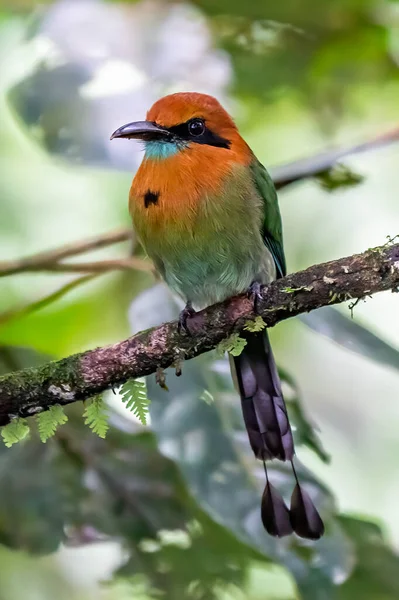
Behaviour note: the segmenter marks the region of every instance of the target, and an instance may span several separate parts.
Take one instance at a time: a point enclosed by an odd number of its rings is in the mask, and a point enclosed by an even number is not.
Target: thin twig
[[[44,270],[51,265],[67,258],[118,243],[130,240],[133,240],[133,231],[129,228],[123,228],[91,238],[71,243],[55,249],[43,252],[27,257],[5,262],[0,262],[0,277],[24,272],[28,272]]]
[[[110,346],[99,348],[39,367],[16,372],[0,377],[0,426],[8,423],[13,415],[25,417],[47,409],[52,405],[84,400],[133,378],[147,375],[176,364],[176,360],[189,359],[215,348],[220,342],[234,332],[241,331],[247,323],[255,318],[253,303],[246,293],[220,303],[195,314],[188,322],[190,335],[179,333],[178,323],[174,321],[140,333],[128,339]],[[360,254],[314,266],[274,282],[262,291],[262,299],[257,304],[257,310],[268,328],[287,318],[324,306],[341,303],[349,297],[353,299],[384,290],[399,291],[399,243],[370,250]]]
[[[150,261],[141,259],[137,257],[129,257],[131,258],[112,259],[108,260],[88,262],[68,263],[61,262],[51,263],[35,268],[34,271],[48,272],[53,273],[105,273],[110,271],[127,270],[137,270],[147,272],[152,271],[154,267]]]
[[[399,126],[364,143],[354,145],[336,149],[331,149],[310,157],[282,165],[271,170],[271,174],[274,182],[277,189],[281,189],[295,182],[320,175],[332,168],[343,158],[352,155],[383,147],[399,140]]]

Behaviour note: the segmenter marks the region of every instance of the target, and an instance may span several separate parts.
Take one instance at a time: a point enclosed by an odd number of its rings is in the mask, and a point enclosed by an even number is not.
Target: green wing
[[[283,246],[282,224],[277,195],[273,182],[269,174],[263,165],[254,157],[250,166],[255,185],[264,202],[264,219],[262,233],[265,244],[271,252],[275,262],[278,278],[286,275],[286,264]]]

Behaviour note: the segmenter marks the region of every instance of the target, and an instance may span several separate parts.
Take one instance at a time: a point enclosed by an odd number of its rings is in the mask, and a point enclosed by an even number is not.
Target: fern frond
[[[95,396],[87,407],[86,407],[83,416],[85,419],[84,423],[89,426],[92,431],[100,437],[104,439],[109,428],[108,420],[109,416],[104,402],[102,396]]]
[[[240,337],[238,333],[234,333],[226,339],[219,344],[217,348],[218,352],[222,355],[227,352],[233,356],[239,356],[242,352],[247,343],[245,339]]]
[[[6,447],[10,448],[13,445],[23,440],[29,433],[30,429],[27,423],[26,419],[20,418],[15,418],[8,424],[2,428],[1,434]]]
[[[147,425],[147,420],[149,413],[149,407],[150,401],[147,395],[147,390],[145,381],[132,379],[123,384],[120,389],[120,393],[123,401],[128,409],[136,416],[143,425]]]
[[[262,317],[259,314],[254,320],[250,321],[248,321],[244,327],[244,330],[246,330],[254,333],[262,331],[266,326],[266,324]]]
[[[37,415],[36,417],[39,435],[42,442],[45,443],[48,439],[54,435],[59,425],[65,424],[68,420],[68,417],[65,415],[63,407],[60,405],[55,405],[48,408],[50,409]]]

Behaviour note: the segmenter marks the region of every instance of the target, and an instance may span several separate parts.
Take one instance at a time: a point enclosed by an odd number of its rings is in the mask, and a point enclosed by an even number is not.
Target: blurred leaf
[[[399,369],[399,351],[394,348],[363,326],[333,307],[323,307],[308,314],[300,315],[300,320],[313,330],[321,334],[347,349],[351,351],[366,357],[382,365],[391,367],[395,369]]]
[[[338,164],[336,166],[317,175],[317,179],[325,190],[332,192],[344,187],[351,187],[359,184],[364,181],[364,177],[361,175],[356,173],[343,164]]]
[[[52,552],[56,550],[62,538],[63,526],[59,489],[55,484],[58,472],[53,470],[49,454],[44,445],[32,440],[9,449],[0,445],[0,487],[8,493],[0,495],[0,542],[10,547],[42,553]],[[47,356],[30,349],[0,346],[0,374],[24,368],[38,366],[51,359]],[[2,429],[2,435],[12,423]]]
[[[80,294],[76,290],[64,299],[57,302],[42,310],[36,311],[22,318],[12,320],[0,327],[0,344],[14,346],[29,346],[60,357],[73,353],[77,349],[81,349],[114,341],[125,337],[127,327],[126,318],[122,313],[123,306],[127,306],[133,290],[141,283],[141,274],[136,273],[132,275],[128,274],[114,273],[102,277],[82,287]],[[33,275],[35,281],[41,276]],[[37,289],[37,285],[32,285],[32,289]],[[111,288],[113,293],[108,293]]]
[[[135,435],[111,428],[105,441],[92,436],[86,438],[79,419],[63,428],[63,443],[64,452],[59,458],[61,466],[69,456],[78,467],[74,467],[73,476],[76,480],[79,470],[83,468],[79,481],[89,481],[84,499],[76,505],[76,512],[71,514],[68,521],[77,527],[82,523],[101,533],[121,539],[128,554],[128,559],[118,574],[128,577],[137,573],[144,573],[151,583],[151,587],[161,590],[170,598],[190,598],[187,590],[193,581],[200,581],[206,593],[197,597],[211,600],[213,587],[219,581],[241,581],[244,566],[252,556],[247,549],[199,509],[188,493],[175,465],[159,453],[154,436],[148,431]]]
[[[87,64],[80,64],[73,62],[52,68],[44,64],[40,64],[34,73],[21,81],[8,92],[8,100],[25,124],[30,128],[36,140],[43,143],[50,153],[64,154],[71,160],[75,162],[82,158],[88,162],[95,161],[102,163],[106,160],[106,155],[98,134],[94,132],[90,135],[85,125],[85,121],[90,120],[91,108],[84,100],[79,93],[80,88],[90,80],[92,76]],[[87,135],[82,135],[83,130]]]
[[[291,389],[294,395],[293,396],[285,394],[285,398],[291,422],[294,424],[293,431],[295,445],[302,445],[306,446],[313,451],[323,462],[328,463],[330,460],[330,455],[326,452],[320,439],[315,430],[315,425],[310,422],[303,408],[301,395],[295,381],[286,370],[279,367],[278,369],[281,380],[287,384]]]
[[[299,588],[307,600],[332,597],[335,573],[338,569],[344,578],[350,574],[353,563],[353,555],[351,545],[334,520],[331,494],[302,466],[298,464],[298,473],[319,509],[320,508],[327,525],[327,534],[319,543],[309,545],[307,559],[302,553],[303,542],[293,539],[287,543],[277,541],[266,534],[260,521],[260,502],[264,480],[263,470],[250,452],[241,416],[239,423],[234,421],[234,411],[229,410],[229,406],[220,400],[221,394],[226,395],[219,378],[212,373],[214,355],[210,353],[183,364],[182,377],[176,378],[172,369],[167,371],[167,383],[170,391],[166,392],[157,386],[153,378],[148,378],[148,393],[151,400],[151,423],[157,435],[161,451],[177,463],[194,496],[213,519],[234,533],[236,537],[263,554],[266,558],[284,563],[295,577]],[[145,292],[135,299],[130,310],[130,320],[138,329],[152,326],[157,322],[170,320],[178,311],[163,286],[159,285]],[[268,469],[273,484],[289,499],[295,484],[289,465],[274,461]],[[214,403],[210,405],[200,400],[205,388],[216,398]],[[238,406],[238,399],[234,397],[233,403]]]
[[[8,346],[0,345],[0,375],[3,375],[9,372],[25,368],[39,366],[50,360],[49,356],[39,353],[32,349],[28,348]]]
[[[10,449],[0,446],[0,487],[7,492],[0,495],[0,542],[5,545],[17,549],[41,553],[54,552],[58,547],[63,537],[64,517],[61,497],[62,491],[58,485],[59,475],[53,464],[49,444],[45,445],[40,442],[29,441],[23,444],[18,444]]]
[[[305,0],[300,3],[289,2],[277,3],[272,1],[256,0],[249,5],[236,0],[195,0],[195,4],[201,7],[211,18],[214,24],[214,32],[220,43],[229,53],[233,62],[235,74],[235,92],[244,97],[255,97],[259,101],[270,99],[293,90],[315,109],[329,108],[329,118],[336,116],[345,107],[345,98],[355,84],[383,81],[397,78],[398,73],[386,41],[386,30],[377,17],[378,11],[370,11],[371,2],[360,0],[330,0],[322,3],[317,0]]]
[[[379,527],[373,523],[349,517],[341,517],[340,522],[348,536],[352,539],[355,545],[357,557],[356,567],[351,577],[340,587],[336,600],[351,600],[358,598],[364,600],[396,600],[399,596],[399,580],[398,576],[399,564],[399,556],[392,551],[386,543]]]
[[[0,326],[12,320],[27,316],[31,313],[42,309],[59,300],[71,291],[83,284],[90,281],[99,275],[97,274],[92,274],[90,275],[86,275],[75,279],[69,282],[54,292],[38,300],[32,302],[24,306],[13,309],[4,313],[0,313]]]
[[[83,600],[82,596],[76,588],[76,583],[67,580],[64,574],[60,573],[56,565],[48,561],[38,560],[36,556],[31,556],[24,552],[14,551],[0,545],[0,600],[55,600]]]

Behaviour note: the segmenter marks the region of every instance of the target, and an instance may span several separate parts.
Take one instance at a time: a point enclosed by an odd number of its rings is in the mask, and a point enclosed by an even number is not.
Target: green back
[[[278,278],[286,275],[286,263],[284,253],[283,243],[282,224],[277,195],[273,182],[269,174],[263,165],[254,157],[250,166],[253,178],[258,191],[263,200],[264,206],[264,216],[263,229],[262,233],[265,244],[271,252],[275,262]]]

